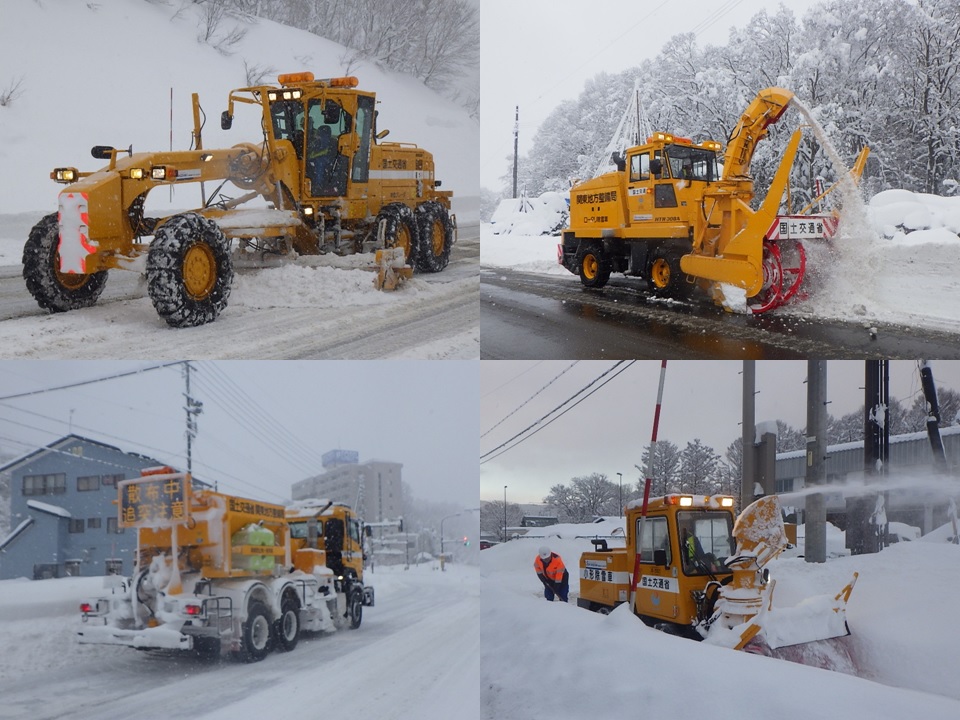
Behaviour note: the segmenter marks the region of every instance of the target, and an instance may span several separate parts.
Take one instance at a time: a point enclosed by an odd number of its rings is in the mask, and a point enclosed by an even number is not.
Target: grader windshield
[[[676,179],[712,182],[717,181],[719,177],[716,152],[684,145],[674,144],[666,147],[666,154],[672,177]]]

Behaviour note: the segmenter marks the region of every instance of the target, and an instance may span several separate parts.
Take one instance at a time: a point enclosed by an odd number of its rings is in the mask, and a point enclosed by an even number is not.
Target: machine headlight
[[[130,179],[143,179],[145,173],[143,168],[130,168]]]
[[[690,496],[681,496],[679,499],[679,505],[682,507],[691,507],[693,504],[693,498]]]
[[[57,168],[52,172],[52,177],[56,182],[69,183],[76,181],[78,174],[76,168]]]
[[[271,103],[272,102],[276,101],[278,98],[278,93],[275,91],[271,91],[269,92],[268,93],[268,99]]]

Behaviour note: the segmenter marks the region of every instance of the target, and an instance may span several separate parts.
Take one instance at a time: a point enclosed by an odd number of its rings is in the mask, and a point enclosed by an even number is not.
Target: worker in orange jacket
[[[562,602],[568,602],[569,584],[569,574],[560,556],[552,552],[548,547],[544,546],[539,549],[539,553],[534,562],[534,566],[538,577],[544,585],[544,597],[549,601],[553,601],[556,594]]]

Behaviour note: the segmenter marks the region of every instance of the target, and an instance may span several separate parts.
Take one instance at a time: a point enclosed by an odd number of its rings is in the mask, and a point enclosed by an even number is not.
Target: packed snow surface
[[[942,197],[891,189],[873,196],[866,207],[868,228],[849,228],[829,243],[807,243],[807,276],[799,298],[775,312],[803,317],[819,317],[867,323],[880,322],[909,325],[960,333],[960,277],[954,270],[960,266],[960,197]],[[557,263],[559,237],[540,234],[552,230],[551,218],[536,214],[536,202],[530,199],[534,212],[507,212],[506,200],[496,223],[481,226],[481,265],[490,268],[503,267],[527,272],[556,275],[559,281],[579,283],[579,279]],[[530,216],[541,217],[539,224],[531,229]],[[524,232],[502,232],[511,226]]]
[[[612,519],[602,525],[551,526],[481,552],[482,609],[481,699],[484,719],[521,718],[532,720],[581,720],[601,713],[606,717],[706,717],[724,720],[772,717],[801,720],[812,718],[960,718],[960,687],[955,683],[954,660],[960,646],[960,637],[952,628],[952,599],[960,590],[960,547],[944,542],[939,531],[918,542],[899,543],[873,555],[848,556],[843,549],[842,533],[833,528],[828,540],[830,559],[824,564],[806,563],[795,550],[769,564],[776,581],[774,607],[796,607],[809,597],[838,592],[857,571],[861,574],[848,604],[849,641],[862,677],[858,677],[736,651],[665,634],[645,626],[623,605],[607,617],[577,607],[579,555],[593,546],[584,536],[603,535],[619,525]],[[547,603],[531,563],[543,543],[562,556],[571,574],[571,603]]]
[[[59,718],[204,718],[208,720],[234,720],[239,717],[328,717],[347,706],[356,717],[390,720],[479,719],[479,685],[478,568],[450,563],[442,573],[436,561],[412,566],[379,566],[364,578],[376,588],[376,607],[365,608],[360,629],[303,636],[294,651],[272,653],[259,663],[246,664],[229,659],[211,665],[180,654],[137,651],[123,647],[77,644],[80,602],[101,593],[103,578],[88,577],[33,581],[24,579],[0,581],[0,703],[0,719],[41,720]]]

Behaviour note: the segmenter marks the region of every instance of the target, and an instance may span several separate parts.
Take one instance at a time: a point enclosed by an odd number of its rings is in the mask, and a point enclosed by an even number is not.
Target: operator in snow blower
[[[542,546],[535,560],[534,565],[538,577],[544,585],[544,597],[552,602],[556,594],[562,602],[568,602],[569,584],[569,574],[560,556],[552,552],[547,546]]]

